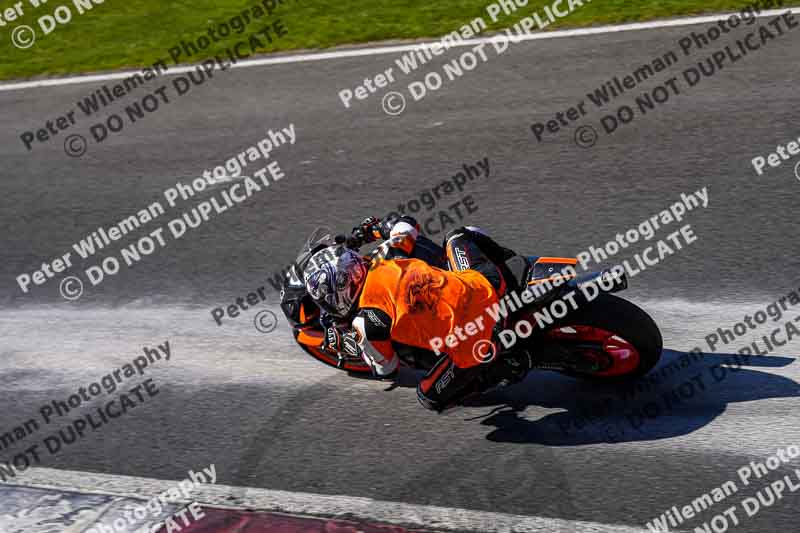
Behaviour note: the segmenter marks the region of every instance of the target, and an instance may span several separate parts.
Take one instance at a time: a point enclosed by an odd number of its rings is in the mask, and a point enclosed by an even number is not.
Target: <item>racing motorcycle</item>
[[[576,258],[517,256],[506,261],[504,272],[509,272],[518,288],[528,288],[536,297],[529,303],[523,304],[507,317],[505,327],[511,331],[523,319],[534,325],[543,323],[535,320],[536,314],[560,298],[568,297],[577,304],[565,314],[542,327],[525,338],[518,338],[513,350],[528,349],[534,359],[534,369],[552,370],[574,377],[600,381],[625,381],[635,379],[647,373],[658,363],[662,350],[662,336],[653,319],[638,306],[613,294],[627,288],[627,276],[617,268],[579,274],[575,270]],[[342,235],[335,236],[326,229],[319,227],[307,240],[296,260],[287,271],[281,293],[281,308],[292,328],[294,339],[305,352],[322,363],[358,375],[371,374],[371,368],[357,356],[329,352],[322,349],[324,331],[320,321],[320,309],[306,292],[303,274],[315,253],[332,245],[344,245],[358,250],[359,244]],[[428,371],[439,358],[432,351],[395,343],[394,348],[402,363],[411,368]],[[430,241],[420,238],[414,256],[438,267],[446,269],[443,249]],[[364,257],[368,263],[380,260],[380,245]],[[535,290],[540,285],[548,287],[544,292]]]

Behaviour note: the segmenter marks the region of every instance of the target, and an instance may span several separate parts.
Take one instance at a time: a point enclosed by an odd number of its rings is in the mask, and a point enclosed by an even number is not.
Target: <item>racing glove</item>
[[[371,216],[366,218],[357,226],[353,228],[351,239],[361,245],[373,242],[376,240],[383,238],[382,231],[382,224],[380,219]]]
[[[333,324],[328,324],[324,330],[324,337],[321,349],[330,353],[342,356],[349,356],[361,358],[361,352],[355,331]]]
[[[359,335],[353,330],[334,325],[325,328],[325,338],[323,342],[322,349],[340,357],[339,365],[344,363],[343,357],[358,357],[370,366],[374,378],[383,381],[395,381],[398,377],[399,373],[398,368],[394,368],[390,373],[383,375],[379,374],[371,361],[367,358],[358,341]]]

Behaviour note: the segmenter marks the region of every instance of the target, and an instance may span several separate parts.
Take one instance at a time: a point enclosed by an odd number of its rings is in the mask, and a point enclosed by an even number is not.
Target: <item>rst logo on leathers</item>
[[[451,365],[445,373],[441,377],[436,383],[435,387],[437,394],[440,394],[442,390],[448,386],[454,376],[454,367]]]
[[[469,262],[466,254],[465,250],[455,247],[455,253],[458,265],[459,270],[466,270],[470,268]]]

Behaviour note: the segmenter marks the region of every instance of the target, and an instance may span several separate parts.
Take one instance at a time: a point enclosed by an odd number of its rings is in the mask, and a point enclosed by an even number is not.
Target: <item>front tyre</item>
[[[595,358],[602,363],[599,371],[593,372],[563,371],[567,375],[603,382],[635,379],[644,375],[654,368],[660,359],[663,347],[662,337],[658,327],[647,313],[631,302],[610,294],[602,294],[588,304],[582,306],[545,334],[548,339],[554,340],[567,349],[576,357]]]

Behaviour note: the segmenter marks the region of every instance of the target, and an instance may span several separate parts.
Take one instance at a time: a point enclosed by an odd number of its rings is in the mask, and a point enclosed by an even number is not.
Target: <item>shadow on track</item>
[[[550,372],[533,372],[524,382],[506,390],[497,390],[470,401],[469,407],[496,407],[487,415],[480,416],[483,425],[496,427],[487,436],[488,440],[499,442],[530,443],[558,446],[655,440],[688,434],[705,426],[725,411],[728,404],[764,399],[800,396],[800,384],[788,378],[751,369],[755,367],[785,367],[796,360],[792,357],[760,356],[744,356],[736,354],[706,354],[694,355],[665,349],[659,366],[633,386],[597,384],[570,378]],[[523,413],[528,406],[536,406],[539,411],[558,410],[531,421]]]

